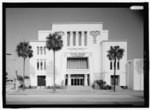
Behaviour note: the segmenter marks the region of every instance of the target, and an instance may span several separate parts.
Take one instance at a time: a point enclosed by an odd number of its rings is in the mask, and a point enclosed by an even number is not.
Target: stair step
[[[88,86],[68,86],[66,90],[69,91],[92,91],[93,90],[92,87]]]

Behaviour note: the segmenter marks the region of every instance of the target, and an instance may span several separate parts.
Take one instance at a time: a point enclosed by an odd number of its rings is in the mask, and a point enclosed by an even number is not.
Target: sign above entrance
[[[76,57],[81,57],[85,56],[85,53],[71,53],[71,56]]]

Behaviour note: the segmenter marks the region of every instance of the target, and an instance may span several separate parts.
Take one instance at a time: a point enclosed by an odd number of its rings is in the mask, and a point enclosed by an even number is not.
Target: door
[[[38,86],[46,86],[46,76],[37,76],[38,78]]]
[[[119,75],[115,75],[115,78],[114,75],[111,75],[111,85],[114,85],[114,77],[115,79],[115,85],[119,85]]]
[[[82,75],[72,74],[71,77],[71,85],[74,86],[83,86],[84,84],[84,75]]]

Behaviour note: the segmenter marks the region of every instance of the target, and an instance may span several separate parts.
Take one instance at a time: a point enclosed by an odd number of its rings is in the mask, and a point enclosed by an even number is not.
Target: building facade
[[[63,42],[63,46],[61,50],[56,52],[55,55],[55,67],[56,77],[55,81],[57,85],[59,85],[63,84],[67,86],[91,86],[95,80],[101,80],[106,81],[107,86],[108,85],[113,85],[113,80],[114,76],[113,75],[114,73],[113,62],[109,61],[108,57],[107,56],[107,52],[110,48],[112,46],[119,46],[125,50],[123,58],[119,61],[117,61],[117,69],[115,78],[116,78],[117,85],[122,86],[126,86],[126,73],[127,51],[127,42],[125,41],[109,41],[108,38],[108,30],[104,30],[103,28],[103,24],[99,22],[94,22],[90,23],[53,23],[52,25],[52,29],[50,30],[38,31],[38,40],[36,41],[30,41],[30,45],[32,46],[33,52],[33,56],[30,60],[30,72],[31,86],[53,86],[54,73],[53,72],[53,51],[51,50],[49,51],[46,47],[46,37],[51,33],[58,32],[62,37]]]
[[[135,90],[144,90],[144,84],[143,75],[144,77],[143,71],[143,67],[144,69],[143,64],[143,59],[131,59],[133,60],[129,60],[127,63],[127,83],[128,89]]]

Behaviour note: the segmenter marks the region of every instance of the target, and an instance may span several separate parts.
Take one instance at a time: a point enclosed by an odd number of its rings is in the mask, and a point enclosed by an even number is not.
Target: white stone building
[[[135,90],[143,90],[144,88],[144,84],[143,75],[144,77],[143,70],[143,59],[131,59],[133,60],[129,60],[127,63],[127,83],[128,89]]]
[[[107,57],[107,52],[110,48],[110,46],[119,46],[125,50],[123,58],[117,63],[116,79],[117,83],[116,84],[120,86],[126,86],[126,73],[127,51],[127,42],[125,41],[109,41],[108,38],[108,30],[104,30],[103,28],[103,24],[100,22],[93,22],[91,23],[53,23],[52,25],[52,29],[50,30],[39,31],[38,34],[38,40],[36,41],[30,41],[30,45],[32,46],[33,52],[33,56],[30,60],[30,72],[31,86],[53,86],[53,54],[52,49],[50,52],[46,47],[46,38],[50,33],[59,32],[62,36],[63,44],[63,48],[59,51],[56,52],[55,57],[56,82],[57,86],[62,84],[62,82],[67,86],[91,86],[95,80],[105,80],[107,85],[112,85],[113,83],[113,77],[114,71],[113,66],[113,62],[110,62],[108,58]]]

